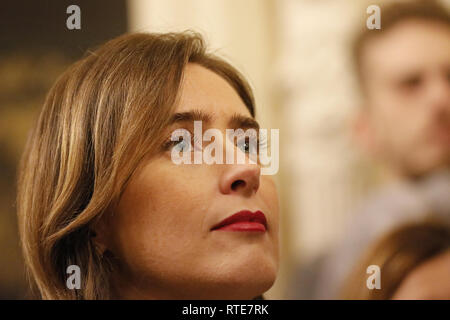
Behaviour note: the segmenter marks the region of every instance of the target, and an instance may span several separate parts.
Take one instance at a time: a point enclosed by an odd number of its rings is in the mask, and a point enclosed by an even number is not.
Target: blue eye
[[[184,140],[182,140],[178,142],[174,141],[174,145],[173,148],[178,152],[186,152],[190,151],[190,143],[189,143]]]

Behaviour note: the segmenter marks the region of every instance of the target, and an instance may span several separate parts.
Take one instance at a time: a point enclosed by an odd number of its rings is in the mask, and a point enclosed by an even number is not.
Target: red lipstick
[[[248,210],[242,210],[230,216],[214,226],[211,230],[224,231],[230,231],[253,232],[265,232],[267,228],[267,222],[264,214],[260,211],[252,212]]]

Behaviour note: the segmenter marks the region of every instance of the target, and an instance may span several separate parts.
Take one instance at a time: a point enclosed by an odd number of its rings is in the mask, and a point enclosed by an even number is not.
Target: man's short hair
[[[406,20],[415,19],[423,20],[433,22],[438,22],[448,26],[450,29],[450,13],[445,7],[435,0],[418,0],[414,1],[405,1],[392,3],[381,7],[381,29],[369,29],[364,25],[354,40],[352,48],[353,60],[354,65],[359,82],[364,82],[364,76],[361,69],[362,61],[362,52],[365,45],[374,38],[381,36],[381,35],[394,27],[398,23]]]

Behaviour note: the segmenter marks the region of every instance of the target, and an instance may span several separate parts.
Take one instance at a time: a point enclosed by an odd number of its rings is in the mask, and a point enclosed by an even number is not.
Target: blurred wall
[[[281,89],[284,93],[282,121],[285,125],[283,135],[283,168],[286,173],[285,190],[290,214],[291,256],[293,260],[308,260],[325,250],[340,236],[343,224],[347,220],[352,209],[365,192],[370,182],[369,177],[352,143],[351,134],[351,119],[357,104],[357,98],[349,53],[349,48],[353,32],[366,16],[366,7],[364,1],[337,1],[333,0],[307,1],[283,0],[280,11],[280,30],[281,48],[278,60],[278,69]]]

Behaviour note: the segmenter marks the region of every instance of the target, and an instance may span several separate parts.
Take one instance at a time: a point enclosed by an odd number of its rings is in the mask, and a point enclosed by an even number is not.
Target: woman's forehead
[[[189,63],[184,70],[184,76],[181,84],[180,93],[180,97],[174,112],[178,113],[185,112],[191,112],[195,110],[200,111],[205,114],[210,114],[214,121],[230,117],[235,114],[239,114],[243,116],[251,116],[250,112],[234,88],[223,78],[214,72],[204,67],[197,64]]]

